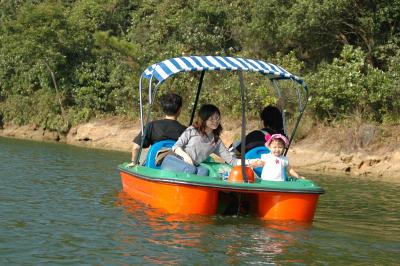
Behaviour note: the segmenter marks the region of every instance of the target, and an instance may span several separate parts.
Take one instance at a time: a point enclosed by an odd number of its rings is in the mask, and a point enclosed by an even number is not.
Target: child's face
[[[272,140],[268,148],[270,149],[271,153],[275,156],[281,156],[283,153],[285,148],[283,143],[282,142],[282,141],[274,139],[275,140]]]

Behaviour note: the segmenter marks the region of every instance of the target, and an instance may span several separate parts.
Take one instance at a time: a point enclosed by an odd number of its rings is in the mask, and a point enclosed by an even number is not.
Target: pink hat
[[[273,134],[272,136],[268,134],[265,135],[266,145],[269,146],[272,141],[272,140],[277,139],[281,139],[284,143],[285,148],[287,148],[289,144],[289,141],[288,140],[284,135],[280,134]]]

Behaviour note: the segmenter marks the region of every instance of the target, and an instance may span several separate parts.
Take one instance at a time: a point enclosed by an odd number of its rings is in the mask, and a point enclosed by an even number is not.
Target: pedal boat
[[[219,168],[230,166],[223,164],[210,162],[201,164],[210,170],[209,176],[201,176],[155,169],[143,166],[126,167],[127,163],[119,165],[120,173],[124,192],[134,199],[156,208],[162,209],[168,213],[209,215],[216,215],[222,204],[219,199],[230,192],[236,193],[245,202],[250,206],[250,214],[266,220],[290,220],[308,222],[313,220],[320,194],[324,193],[323,189],[310,180],[294,179],[283,182],[265,181],[255,177],[255,183],[235,182],[230,182],[219,175]]]
[[[242,180],[238,182],[229,182],[222,173],[232,167],[226,164],[210,161],[201,164],[209,169],[209,176],[204,176],[161,170],[154,162],[157,151],[163,146],[157,143],[150,148],[145,161],[129,168],[127,162],[118,166],[120,173],[123,190],[126,194],[136,200],[162,210],[168,213],[183,214],[215,215],[221,212],[226,204],[226,199],[232,195],[241,203],[246,203],[249,213],[265,220],[291,220],[305,222],[313,222],[319,196],[324,193],[324,189],[319,186],[311,180],[288,178],[283,182],[266,181],[259,178],[260,172],[256,172],[254,181],[250,182],[246,167],[242,167]],[[278,85],[281,80],[291,81],[295,85],[299,106],[299,111],[296,122],[289,139],[289,147],[308,101],[308,88],[303,80],[279,66],[259,60],[232,57],[210,56],[190,56],[186,57],[173,58],[149,66],[141,76],[139,84],[140,116],[142,137],[144,133],[144,124],[148,122],[158,87],[168,78],[180,72],[201,72],[195,100],[189,125],[192,124],[200,94],[205,72],[218,71],[230,71],[238,73],[240,84],[240,89],[242,104],[242,116],[241,149],[243,155],[245,148],[246,123],[245,114],[245,89],[242,72],[248,71],[260,73],[268,78],[280,98],[282,94]],[[148,108],[147,119],[144,120],[142,82],[148,79]],[[260,154],[267,151],[260,148],[250,156],[247,152],[241,163],[244,164],[244,158],[259,158]],[[172,146],[173,142],[168,141],[168,147]],[[158,82],[155,86],[154,81]]]

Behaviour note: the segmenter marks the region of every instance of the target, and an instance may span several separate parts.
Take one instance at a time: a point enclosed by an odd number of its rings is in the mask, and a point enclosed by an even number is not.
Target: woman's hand
[[[190,156],[185,153],[182,157],[182,154],[181,156],[185,162],[189,164],[194,165],[193,161]]]
[[[184,151],[183,150],[183,149],[179,147],[174,150],[174,151],[177,155],[181,156],[184,161],[189,164],[194,165],[192,158]]]

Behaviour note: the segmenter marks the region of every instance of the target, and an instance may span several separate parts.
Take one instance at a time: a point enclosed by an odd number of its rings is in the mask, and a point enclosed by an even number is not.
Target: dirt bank
[[[300,172],[308,173],[313,172],[329,174],[344,174],[350,177],[369,178],[395,182],[400,182],[400,138],[397,133],[400,126],[388,127],[384,128],[376,125],[353,122],[349,124],[343,123],[335,127],[328,127],[312,125],[306,125],[299,131],[299,136],[303,136],[301,140],[296,141],[292,146],[288,154],[292,164]],[[52,132],[33,126],[16,126],[6,124],[0,131],[0,136],[11,137],[41,141],[56,141],[79,146],[129,152],[131,139],[138,133],[139,123],[114,118],[92,121],[72,128],[67,135],[61,135],[56,132]],[[225,129],[222,138],[225,144],[229,144],[240,136],[240,122],[234,121],[224,122]],[[249,128],[258,128],[257,122],[249,122]],[[131,157],[127,153],[127,161]]]

